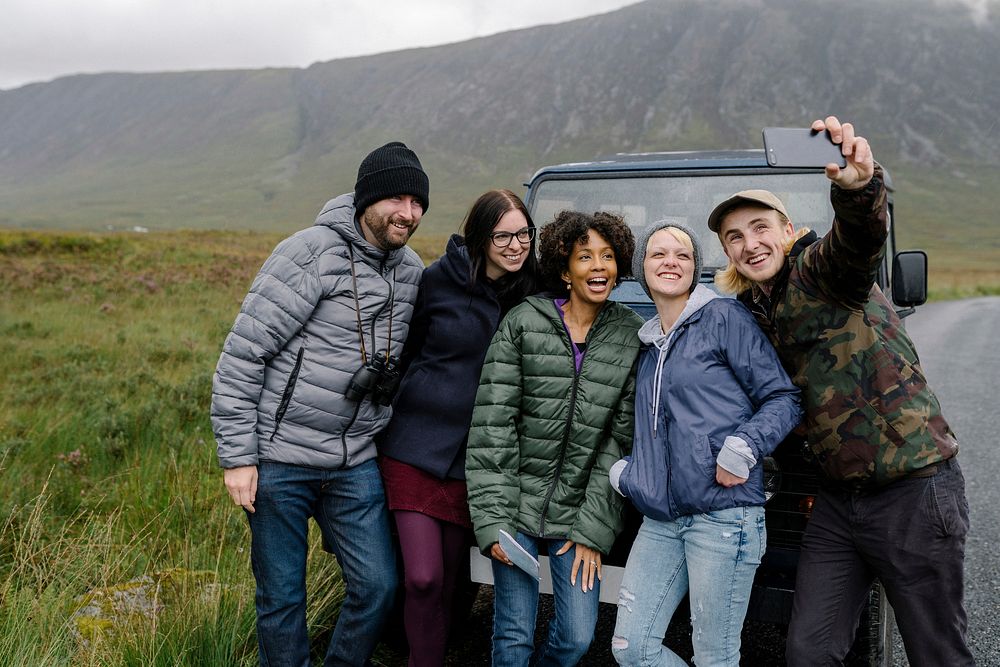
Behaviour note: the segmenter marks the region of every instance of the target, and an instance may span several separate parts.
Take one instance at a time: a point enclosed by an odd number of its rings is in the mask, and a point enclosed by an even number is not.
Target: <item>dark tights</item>
[[[413,511],[394,511],[403,558],[405,587],[404,624],[410,650],[409,667],[439,667],[444,664],[451,607],[453,602],[457,574],[463,571],[462,558],[467,556],[466,528]]]

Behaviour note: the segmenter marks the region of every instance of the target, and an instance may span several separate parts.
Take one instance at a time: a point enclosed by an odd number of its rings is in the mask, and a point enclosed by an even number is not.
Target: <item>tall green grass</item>
[[[224,491],[208,417],[212,373],[224,339],[254,274],[279,237],[241,233],[174,233],[159,235],[46,234],[0,231],[0,415],[0,665],[247,665],[256,663],[253,593],[247,522]],[[161,611],[149,617],[136,616],[107,628],[71,618],[91,590],[122,586],[140,577],[163,577]],[[318,533],[311,533],[308,615],[315,657],[321,656],[343,594],[335,559],[320,551]]]
[[[0,231],[0,526],[0,666],[252,665],[256,663],[253,593],[247,522],[223,489],[208,417],[211,377],[223,341],[255,273],[280,236],[240,232],[175,232],[163,234],[54,234]],[[336,560],[321,551],[315,528],[310,536],[308,615],[314,660],[320,662],[343,595]],[[99,622],[77,622],[72,616],[94,590],[116,590],[142,577],[160,578],[161,611],[151,617],[135,616],[106,628]],[[954,295],[1000,284],[997,270],[983,266],[970,284],[967,270],[930,280]],[[427,262],[443,250],[444,238],[418,234],[413,245]],[[401,658],[388,649],[377,654],[382,664],[397,664]]]

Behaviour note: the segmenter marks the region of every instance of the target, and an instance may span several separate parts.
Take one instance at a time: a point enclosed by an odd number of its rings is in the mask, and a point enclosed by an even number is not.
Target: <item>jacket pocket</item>
[[[299,349],[297,354],[295,363],[290,373],[280,401],[277,407],[274,418],[274,428],[269,440],[273,441],[282,420],[290,402],[301,366],[304,353],[304,346]]]
[[[697,468],[714,483],[716,474],[716,464],[719,448],[714,447],[708,436],[703,435],[699,435],[694,438],[693,444],[694,448],[695,464]]]
[[[660,520],[674,518],[674,511],[670,497],[670,467],[667,449],[660,442],[640,440],[635,443],[631,461],[622,472],[619,482],[622,492],[642,514]]]
[[[964,538],[969,528],[969,515],[968,502],[962,489],[956,490],[948,475],[955,474],[950,470],[945,470],[926,480],[926,511],[931,521],[931,525],[936,527],[938,536],[944,538],[954,536],[960,536]]]

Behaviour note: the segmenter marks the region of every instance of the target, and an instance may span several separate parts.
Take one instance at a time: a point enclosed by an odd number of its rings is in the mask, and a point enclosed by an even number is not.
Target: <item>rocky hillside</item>
[[[483,189],[497,185],[517,187],[539,166],[556,161],[585,159],[619,151],[758,146],[763,125],[802,125],[829,111],[856,121],[877,148],[879,158],[916,183],[930,183],[946,201],[955,192],[987,190],[1000,181],[1000,133],[995,119],[1000,100],[1000,11],[974,11],[946,0],[845,0],[837,4],[806,0],[651,0],[610,14],[447,45],[322,63],[306,69],[75,76],[0,93],[0,225],[39,227],[231,227],[293,229],[309,221],[326,196],[350,189],[358,161],[372,146],[400,137],[419,153],[432,178],[432,205],[426,226],[441,231],[453,229],[468,203]]]

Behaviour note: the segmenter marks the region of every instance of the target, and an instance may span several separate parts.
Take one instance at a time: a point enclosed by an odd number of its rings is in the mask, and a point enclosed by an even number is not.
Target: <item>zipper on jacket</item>
[[[382,313],[394,298],[395,288],[394,282],[387,280],[385,276],[385,266],[386,260],[384,257],[379,266],[379,275],[389,287],[389,293],[388,298],[378,309],[374,314],[371,320],[370,329],[370,335],[373,347],[371,354],[374,356],[379,351],[375,348],[377,344],[376,331],[377,322]],[[386,361],[388,358],[392,343],[392,339],[386,339]],[[390,311],[390,323],[391,321],[391,315],[392,311]]]
[[[296,357],[296,361],[290,374],[278,406],[275,413],[275,425],[271,435],[268,441],[273,441],[279,426],[288,407],[302,362],[305,348],[304,344],[299,350]]]
[[[590,350],[590,332],[594,331],[601,316],[606,311],[602,310],[588,332],[586,339],[587,347],[580,365],[580,370],[577,369],[572,339],[564,320],[559,316],[569,343],[570,359],[574,374],[573,383],[571,387],[570,403],[559,455],[556,465],[553,482],[550,486],[542,505],[540,517],[539,537],[545,537],[545,525],[547,510],[556,487],[558,485],[562,467],[564,462],[574,416],[578,385],[586,355]]]
[[[362,399],[356,402],[354,412],[348,424],[344,428],[341,433],[342,451],[343,460],[339,468],[342,469],[346,467],[348,462],[348,456],[347,433],[357,419],[360,409]]]
[[[374,347],[377,341],[376,334],[376,327],[379,317],[386,307],[394,298],[394,284],[385,279],[385,268],[388,252],[380,262],[378,271],[379,275],[390,287],[388,299],[384,302],[374,314],[371,320],[370,335]],[[339,468],[340,469],[347,467],[348,459],[348,454],[347,433],[356,421],[360,411],[361,404],[364,399],[364,397],[356,402],[354,411],[350,420],[342,430],[341,434],[342,454],[343,460]],[[386,342],[386,357],[388,358],[392,342],[390,338]],[[378,350],[372,349],[372,356],[378,353]],[[364,335],[359,329],[359,336]]]
[[[580,373],[575,373],[571,391],[569,410],[560,449],[559,457],[557,461],[553,481],[546,495],[540,514],[540,520],[539,537],[545,537],[545,526],[547,510],[551,499],[558,484],[562,468],[565,458],[572,425]],[[575,370],[575,359],[570,360],[574,365]]]

